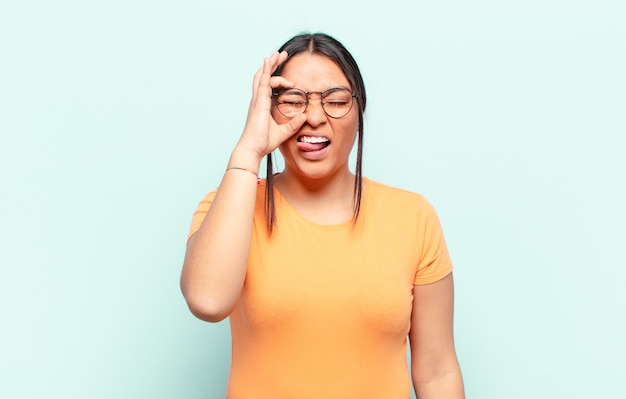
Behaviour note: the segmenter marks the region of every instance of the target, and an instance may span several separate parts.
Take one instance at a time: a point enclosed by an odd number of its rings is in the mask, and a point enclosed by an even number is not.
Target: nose
[[[314,127],[326,122],[327,118],[326,114],[322,106],[322,100],[320,95],[316,96],[316,98],[309,98],[307,107],[305,112],[307,116],[307,123]],[[312,94],[310,92],[309,96]]]

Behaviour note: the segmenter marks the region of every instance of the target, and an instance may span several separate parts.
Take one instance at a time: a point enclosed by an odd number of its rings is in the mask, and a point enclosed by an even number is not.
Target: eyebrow
[[[299,94],[306,93],[304,90],[296,88],[287,88],[277,91],[280,93]]]
[[[350,91],[352,90],[348,87],[343,85],[338,85],[340,86],[332,86],[322,91],[315,90],[309,91],[308,92],[302,89],[298,88],[286,88],[278,91],[278,92],[287,93],[302,93],[300,92],[309,93],[325,93],[334,90],[344,89]]]
[[[350,91],[352,90],[350,88],[346,86],[341,85],[339,86],[333,86],[323,91],[325,92],[338,89],[344,89]]]

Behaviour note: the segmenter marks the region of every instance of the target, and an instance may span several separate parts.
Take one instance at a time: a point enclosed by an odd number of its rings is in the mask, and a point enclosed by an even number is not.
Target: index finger
[[[264,59],[264,64],[262,70],[261,78],[258,84],[261,86],[270,84],[269,80],[273,72],[287,59],[288,55],[286,51],[279,52],[275,52],[269,57]]]

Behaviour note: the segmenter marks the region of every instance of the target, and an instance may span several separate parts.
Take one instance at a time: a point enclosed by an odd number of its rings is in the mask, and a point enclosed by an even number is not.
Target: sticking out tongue
[[[301,141],[297,142],[297,148],[301,151],[309,152],[312,151],[318,151],[326,147],[331,143],[327,141],[320,143],[310,143],[300,142]]]

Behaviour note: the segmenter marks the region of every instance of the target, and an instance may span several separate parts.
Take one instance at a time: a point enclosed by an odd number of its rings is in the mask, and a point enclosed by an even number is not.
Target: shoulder
[[[413,223],[417,220],[420,223],[438,219],[437,213],[432,205],[422,194],[391,186],[367,179],[365,179],[366,191],[363,201],[363,207],[367,212],[371,212],[394,221],[396,223]]]
[[[405,204],[410,205],[411,204],[415,206],[427,202],[422,194],[384,184],[379,182],[364,178],[367,199],[378,203],[382,202],[383,203],[399,205]]]

